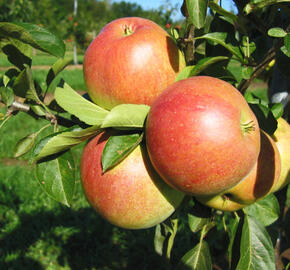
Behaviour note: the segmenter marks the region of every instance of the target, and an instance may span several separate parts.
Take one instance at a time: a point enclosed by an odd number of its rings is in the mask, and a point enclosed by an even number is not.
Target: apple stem
[[[225,193],[227,194],[223,194],[223,196],[222,196],[224,200],[229,200],[231,196],[231,194]]]
[[[126,25],[124,27],[124,35],[127,36],[132,34],[133,32],[130,26]]]
[[[248,122],[240,125],[242,125],[242,128],[245,133],[249,133],[255,130],[255,126],[253,121],[252,120]]]

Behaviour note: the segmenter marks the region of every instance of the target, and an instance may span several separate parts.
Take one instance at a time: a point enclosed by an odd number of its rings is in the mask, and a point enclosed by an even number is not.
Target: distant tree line
[[[112,20],[120,17],[133,16],[138,16],[150,19],[162,26],[172,23],[172,14],[177,8],[173,6],[170,2],[165,0],[163,6],[155,10],[145,10],[139,5],[135,3],[129,3],[124,1],[117,3],[113,3],[109,0],[78,0],[77,16],[74,16],[74,0],[13,0],[9,1],[0,1],[0,21],[12,22],[27,22],[37,24],[43,26],[65,40],[69,41],[76,40],[80,48],[84,49],[105,24]]]

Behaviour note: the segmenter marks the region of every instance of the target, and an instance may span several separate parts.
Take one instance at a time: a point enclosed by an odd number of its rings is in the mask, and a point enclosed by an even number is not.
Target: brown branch
[[[187,65],[191,65],[194,63],[195,43],[194,35],[195,33],[195,28],[193,24],[190,24],[186,34],[184,37],[185,38],[180,39],[180,42],[183,48],[184,53],[186,62]],[[186,1],[184,0],[181,9],[181,13],[182,11],[183,16],[185,16],[188,23],[188,21],[189,15],[186,4]]]
[[[46,113],[45,115],[41,116],[37,115],[36,113],[32,111],[30,105],[28,104],[22,103],[18,101],[14,101],[8,110],[8,114],[11,115],[20,111],[24,112],[28,114],[34,118],[37,119],[42,118],[40,119],[45,119],[49,121],[53,124],[62,125],[60,126],[66,127],[70,127],[77,124],[80,124],[75,121],[65,118],[61,116],[52,114],[50,113]]]
[[[194,62],[195,45],[194,32],[195,28],[193,24],[191,24],[188,32],[187,37],[184,38],[185,50],[185,57],[187,65],[192,65]]]
[[[19,111],[28,112],[30,110],[30,106],[27,104],[22,103],[17,101],[14,101],[10,107],[9,106],[8,113],[13,113],[15,111]]]
[[[283,39],[280,39],[266,54],[265,58],[255,67],[254,71],[251,76],[251,78],[247,80],[243,79],[240,83],[238,87],[237,87],[240,91],[243,94],[250,85],[254,79],[258,77],[266,68],[270,62],[274,59],[275,59],[277,53],[283,45],[284,43]],[[289,31],[290,25],[289,24],[285,31]]]
[[[275,58],[276,54],[276,52],[274,48],[271,48],[268,52],[266,56],[255,68],[250,78],[250,79],[247,80],[243,79],[240,83],[238,87],[237,87],[242,94],[244,93],[253,81],[256,78],[263,72],[271,61]]]

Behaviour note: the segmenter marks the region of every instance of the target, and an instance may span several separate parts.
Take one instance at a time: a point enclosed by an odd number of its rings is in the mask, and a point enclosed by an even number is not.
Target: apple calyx
[[[125,24],[123,28],[124,28],[124,36],[128,36],[132,34],[133,34],[133,30],[132,27],[128,26],[130,25]]]
[[[244,134],[247,133],[251,133],[249,132],[255,131],[255,125],[253,120],[250,121],[245,123],[241,123],[241,127]]]

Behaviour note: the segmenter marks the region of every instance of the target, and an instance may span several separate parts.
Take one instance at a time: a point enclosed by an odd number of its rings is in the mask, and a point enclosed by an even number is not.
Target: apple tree
[[[76,183],[76,165],[70,151],[72,147],[89,140],[105,130],[114,129],[116,134],[108,140],[102,158],[103,172],[108,171],[124,161],[139,144],[144,144],[146,118],[151,107],[140,104],[120,104],[109,110],[91,101],[87,94],[82,96],[62,80],[54,90],[51,83],[73,61],[64,57],[65,53],[65,46],[62,40],[44,28],[34,24],[24,23],[0,22],[0,48],[12,65],[0,79],[0,100],[6,111],[0,115],[0,128],[21,110],[36,119],[46,119],[48,124],[23,138],[15,144],[15,157],[19,157],[29,152],[31,165],[35,166],[36,179],[48,195],[59,202],[69,206],[74,195],[74,187]],[[275,134],[280,118],[289,119],[289,86],[290,79],[289,68],[290,46],[289,1],[277,0],[252,0],[242,1],[232,0],[238,11],[232,12],[223,8],[217,0],[187,0],[182,3],[181,11],[184,17],[184,22],[172,25],[167,30],[174,42],[183,53],[187,65],[176,77],[177,81],[200,75],[205,75],[223,80],[236,87],[244,97],[257,118],[261,129],[271,136]],[[154,247],[156,252],[165,262],[165,269],[220,269],[215,254],[222,250],[222,266],[230,269],[289,269],[290,225],[290,198],[289,171],[286,171],[286,179],[281,188],[235,211],[223,211],[203,205],[193,196],[186,196],[181,204],[169,218],[155,227]],[[48,70],[44,88],[32,77],[32,47],[59,58]],[[171,259],[174,254],[174,242],[185,229],[195,237],[191,247],[175,264]],[[214,234],[225,236],[218,244],[224,247],[219,250],[211,239]],[[267,84],[267,90],[262,90],[252,87],[257,80]],[[41,131],[49,127],[53,127],[54,132],[47,136],[40,138]],[[48,92],[53,92],[53,99],[47,102],[46,96]],[[286,138],[289,138],[289,125],[286,123]],[[289,151],[284,157],[289,160]]]

